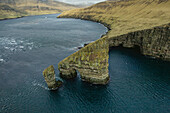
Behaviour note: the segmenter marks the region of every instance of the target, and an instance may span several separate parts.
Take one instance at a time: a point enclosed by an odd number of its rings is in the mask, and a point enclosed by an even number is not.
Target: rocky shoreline
[[[53,14],[60,14],[58,13],[48,13],[50,14],[45,14],[33,15],[21,16],[12,18],[8,18],[0,19],[0,21],[6,20],[17,19],[26,17],[33,16],[48,15]]]
[[[25,17],[26,16],[22,16],[20,17],[8,18],[0,19],[0,21],[6,20],[17,19]]]

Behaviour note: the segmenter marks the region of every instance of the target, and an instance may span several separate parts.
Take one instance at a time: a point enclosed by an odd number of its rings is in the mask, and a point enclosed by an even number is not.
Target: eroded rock
[[[53,66],[52,65],[50,66],[43,71],[43,75],[47,84],[49,89],[54,90],[58,89],[62,84],[62,81],[58,80],[57,82],[55,76],[55,71]]]
[[[75,53],[66,58],[58,64],[58,68],[60,72],[60,76],[67,79],[74,78],[77,76],[77,72],[79,72],[81,77],[81,80],[89,83],[96,84],[100,84],[104,85],[108,83],[109,81],[108,62],[109,56],[108,51],[109,53],[109,46],[107,40],[103,39],[100,39],[95,42],[93,42],[87,45]]]

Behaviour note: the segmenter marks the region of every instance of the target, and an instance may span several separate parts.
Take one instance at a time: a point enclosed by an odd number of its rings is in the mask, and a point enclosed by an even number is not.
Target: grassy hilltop
[[[81,9],[76,9],[64,12],[58,17],[69,17],[85,19],[100,22],[107,25],[110,29],[111,29],[107,35],[107,37],[112,37],[120,35],[139,30],[146,29],[165,24],[170,23],[170,0],[121,0],[117,1],[113,0],[109,0],[109,1],[102,2],[94,5],[90,7]]]
[[[15,18],[25,16],[34,15],[49,14],[62,13],[60,12],[64,11],[76,8],[74,5],[72,5],[56,1],[50,0],[0,0],[0,19]]]

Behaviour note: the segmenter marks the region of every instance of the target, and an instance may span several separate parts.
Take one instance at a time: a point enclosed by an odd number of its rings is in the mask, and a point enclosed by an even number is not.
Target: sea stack
[[[49,89],[54,90],[58,89],[62,84],[62,81],[58,80],[57,82],[55,76],[55,71],[53,66],[52,65],[50,66],[43,71],[43,75],[47,84]]]

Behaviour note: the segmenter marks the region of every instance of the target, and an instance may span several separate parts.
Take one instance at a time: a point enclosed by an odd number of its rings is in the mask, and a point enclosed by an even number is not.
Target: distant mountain
[[[72,9],[77,8],[77,6],[65,3],[52,0],[0,0],[0,19],[13,18],[15,18],[24,16],[33,15],[50,14],[59,13],[68,10]]]

